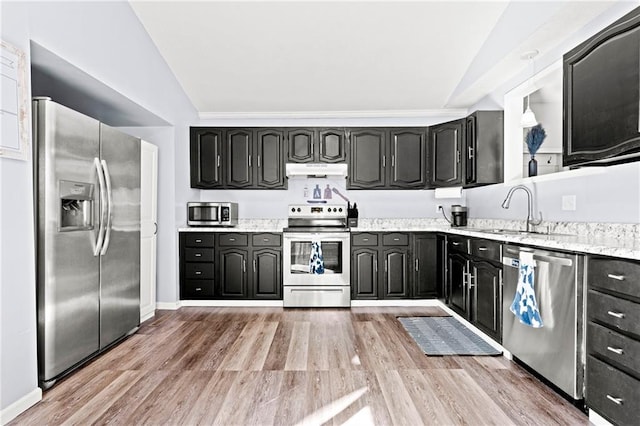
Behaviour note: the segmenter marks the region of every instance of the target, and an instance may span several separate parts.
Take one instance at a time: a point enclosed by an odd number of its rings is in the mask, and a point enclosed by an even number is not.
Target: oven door
[[[284,232],[283,237],[283,286],[349,286],[350,278],[350,232]],[[319,242],[322,252],[324,272],[320,274],[312,272],[310,262],[312,250],[312,244],[315,241]]]

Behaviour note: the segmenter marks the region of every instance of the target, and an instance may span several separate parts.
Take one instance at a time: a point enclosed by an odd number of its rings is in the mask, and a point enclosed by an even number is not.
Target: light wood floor
[[[173,311],[158,311],[155,318],[144,323],[137,333],[46,391],[42,401],[14,420],[11,424],[116,424],[120,425],[149,424],[291,425],[295,424],[412,425],[588,425],[588,417],[518,366],[501,357],[426,357],[403,329],[395,315],[444,315],[439,308],[282,309],[278,308],[188,308]]]

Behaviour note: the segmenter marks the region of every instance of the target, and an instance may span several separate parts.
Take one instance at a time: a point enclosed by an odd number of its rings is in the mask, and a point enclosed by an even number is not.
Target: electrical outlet
[[[575,211],[576,209],[576,196],[574,195],[564,195],[566,196],[562,196],[562,210],[567,211]]]
[[[436,213],[440,213],[440,212],[443,207],[442,205],[436,205]]]

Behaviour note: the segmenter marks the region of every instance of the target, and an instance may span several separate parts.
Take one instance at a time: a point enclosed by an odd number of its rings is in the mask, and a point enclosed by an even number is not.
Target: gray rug
[[[455,355],[487,355],[492,356],[501,355],[502,352],[494,348],[473,332],[453,317],[397,317],[403,326],[425,354],[432,356]]]

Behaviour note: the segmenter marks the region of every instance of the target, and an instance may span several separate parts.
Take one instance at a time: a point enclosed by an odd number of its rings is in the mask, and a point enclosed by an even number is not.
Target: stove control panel
[[[347,216],[347,209],[345,205],[337,204],[313,205],[305,205],[302,204],[298,205],[289,205],[288,212],[288,218],[343,218]]]

